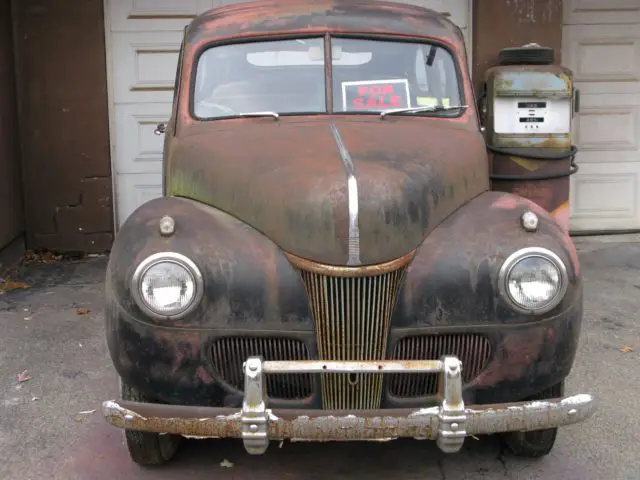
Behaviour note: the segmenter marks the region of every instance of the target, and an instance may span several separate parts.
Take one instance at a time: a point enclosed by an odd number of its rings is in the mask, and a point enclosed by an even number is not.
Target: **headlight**
[[[141,309],[151,316],[162,319],[172,319],[184,317],[197,306],[203,295],[203,282],[201,273],[193,261],[182,255],[175,253],[165,252],[152,255],[141,262],[134,273],[131,283],[131,288],[135,301]]]
[[[568,287],[567,271],[565,265],[557,255],[547,249],[534,247],[520,250],[508,257],[501,268],[498,281],[500,294],[514,309],[522,313],[539,314],[548,312],[557,306],[564,296]]]

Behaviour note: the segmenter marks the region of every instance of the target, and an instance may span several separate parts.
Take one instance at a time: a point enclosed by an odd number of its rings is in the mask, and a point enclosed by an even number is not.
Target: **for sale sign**
[[[364,81],[342,82],[343,111],[380,111],[389,109],[404,108],[410,108],[410,100],[408,79],[395,79],[391,80],[380,80]]]

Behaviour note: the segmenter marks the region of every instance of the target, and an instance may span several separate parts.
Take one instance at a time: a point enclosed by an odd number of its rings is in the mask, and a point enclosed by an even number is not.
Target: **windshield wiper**
[[[256,117],[271,116],[276,120],[278,120],[280,115],[278,113],[270,111],[260,111],[258,112],[253,112],[241,113],[232,115],[232,116],[243,117]]]
[[[408,108],[390,109],[385,110],[380,113],[380,117],[383,118],[387,115],[394,114],[410,113],[431,112],[445,111],[459,109],[464,109],[468,108],[468,105],[456,105],[452,106],[434,105],[429,106],[424,106]]]

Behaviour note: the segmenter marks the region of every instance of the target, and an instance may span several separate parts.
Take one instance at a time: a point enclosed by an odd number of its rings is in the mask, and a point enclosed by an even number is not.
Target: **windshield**
[[[203,119],[254,113],[259,112],[290,113],[326,113],[324,38],[305,39],[243,43],[220,46],[208,49],[200,57],[198,62],[194,98],[194,113],[196,117]]]
[[[333,39],[332,44],[333,55],[338,58],[350,55],[358,55],[361,60],[356,66],[333,61],[333,92],[334,112],[378,112],[390,109],[400,109],[439,105],[446,106],[460,105],[460,88],[452,55],[445,48],[429,44],[356,39]]]
[[[209,48],[202,53],[197,64],[193,102],[194,116],[200,119],[211,119],[247,115],[264,115],[301,114],[328,113],[326,98],[327,94],[324,38],[307,38],[303,39],[240,43]],[[453,58],[447,50],[439,46],[430,44],[361,39],[333,38],[331,42],[332,70],[333,112],[356,113],[378,113],[385,110],[437,105],[454,106],[460,103],[460,86]],[[455,110],[414,112],[427,115],[455,115],[460,113]]]

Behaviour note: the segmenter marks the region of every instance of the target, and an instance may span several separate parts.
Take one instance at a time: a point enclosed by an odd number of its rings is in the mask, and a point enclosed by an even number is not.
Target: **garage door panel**
[[[636,95],[640,93],[640,82],[575,82],[575,86],[580,90],[581,100],[587,95],[595,95],[614,98],[623,96],[627,97]]]
[[[639,191],[640,179],[640,163],[624,163],[604,162],[602,163],[581,165],[581,174],[572,177],[571,186],[571,211],[570,228],[577,230],[624,230],[637,228],[640,211]]]
[[[640,162],[640,94],[583,94],[581,96],[581,112],[575,119],[573,128],[574,141],[580,150],[578,157],[580,164],[602,162],[602,155],[606,155],[616,162]]]
[[[640,23],[640,3],[636,0],[564,0],[564,24],[619,24]]]
[[[149,201],[162,196],[162,176],[160,172],[155,173],[139,174],[122,174],[116,175],[116,203],[117,207],[118,226],[121,226],[136,208]]]
[[[620,25],[594,25],[592,26],[569,26],[564,28],[563,43],[563,63],[571,66],[577,82],[640,82],[640,25],[636,28]]]
[[[114,97],[118,103],[153,102],[172,102],[177,65],[182,37],[182,32],[146,32],[144,33],[121,33],[112,37],[112,47],[117,56],[114,60],[114,67],[112,76]]]
[[[581,93],[581,109],[574,122],[573,135],[579,150],[576,160],[580,168],[577,174],[571,177],[571,228],[576,231],[612,231],[640,229],[640,91],[640,0],[565,0],[565,24],[563,31],[563,63],[573,70],[575,82]]]
[[[111,31],[132,32],[155,31],[177,31],[182,32],[187,24],[200,13],[212,8],[215,0],[110,0],[108,4],[108,8]]]
[[[161,103],[157,104],[137,104],[115,105],[114,124],[115,156],[113,164],[116,173],[156,173],[161,169],[164,137],[154,134],[157,124],[168,121],[171,114],[172,103]]]
[[[574,141],[580,148],[580,152],[591,151],[615,151],[616,155],[622,151],[632,152],[629,161],[637,160],[637,153],[640,147],[638,138],[640,134],[639,126],[640,109],[622,107],[615,109],[589,109],[583,110],[577,119],[574,134]],[[580,159],[583,163],[586,159],[581,156]]]

